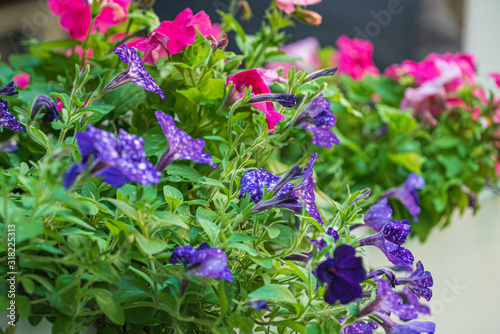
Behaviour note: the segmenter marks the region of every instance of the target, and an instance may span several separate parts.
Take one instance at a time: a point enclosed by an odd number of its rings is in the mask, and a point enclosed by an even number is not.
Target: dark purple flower
[[[376,298],[358,313],[357,317],[362,317],[370,314],[376,311],[381,311],[388,314],[393,313],[400,317],[403,320],[408,321],[406,320],[416,319],[418,315],[414,307],[408,304],[404,304],[400,296],[393,291],[388,281],[381,279],[377,279],[377,294]]]
[[[311,154],[311,158],[308,164],[308,168],[304,170],[302,182],[291,190],[296,194],[294,195],[302,201],[306,210],[311,216],[313,218],[323,225],[322,217],[315,203],[314,187],[316,183],[313,179],[313,167],[317,159],[318,153]]]
[[[157,184],[160,180],[161,174],[150,162],[146,160],[146,155],[143,148],[145,139],[128,133],[122,129],[119,130],[119,139],[112,133],[101,130],[89,125],[87,132],[78,132],[76,136],[82,160],[72,165],[64,175],[64,187],[69,188],[78,174],[86,168],[92,176],[104,176],[103,182],[107,183],[114,187],[119,188],[124,184],[133,181],[145,185]],[[88,167],[89,157],[93,157],[92,164]]]
[[[418,206],[420,202],[417,191],[423,189],[425,185],[424,179],[420,176],[412,172],[401,186],[394,188],[389,189],[382,194],[383,197],[395,198],[399,200],[407,209],[413,217],[414,221],[418,223],[418,215],[421,211],[420,207]]]
[[[185,265],[187,269],[187,274],[194,276],[200,276],[218,279],[223,279],[229,281],[233,281],[234,279],[229,268],[227,266],[227,256],[220,248],[210,248],[207,243],[203,243],[195,250],[191,245],[181,246],[175,248],[169,262],[173,264],[181,263]]]
[[[34,100],[31,110],[31,119],[33,120],[38,114],[45,105],[45,114],[42,119],[42,123],[48,123],[59,119],[60,115],[57,109],[56,105],[52,99],[46,95],[40,95]]]
[[[384,198],[372,206],[364,216],[364,220],[365,224],[373,228],[375,231],[380,232],[386,224],[392,220],[392,214],[393,212],[391,207],[387,203],[387,198]]]
[[[404,278],[396,278],[396,284],[399,285],[403,284],[407,286],[416,296],[425,298],[428,302],[432,297],[432,290],[429,288],[433,286],[433,279],[431,274],[429,271],[425,271],[422,263],[418,260],[415,271],[408,277]]]
[[[274,189],[276,185],[281,178],[269,172],[264,169],[259,169],[246,173],[241,177],[241,186],[239,198],[245,197],[249,193],[251,202],[257,203],[261,201],[263,197],[264,185],[265,185],[268,192]],[[279,196],[285,194],[291,190],[294,185],[290,183],[286,183],[274,196]]]
[[[16,118],[16,117],[12,115],[8,107],[8,104],[6,100],[0,99],[0,125],[1,127],[5,127],[11,130],[16,131],[23,131],[23,127],[22,126]]]
[[[326,248],[327,243],[323,238],[319,240],[315,239],[310,239],[308,238],[309,241],[317,246],[318,252],[322,252],[321,251],[325,246]],[[331,237],[333,238],[335,243],[339,240],[339,235],[337,231],[331,227],[328,227],[326,231],[326,234]],[[324,255],[328,258],[329,258],[329,254]]]
[[[15,91],[15,89],[17,85],[13,80],[6,85],[2,87],[0,87],[0,95],[4,95],[11,96],[18,94],[20,92]]]
[[[336,119],[330,107],[330,103],[325,97],[319,97],[312,101],[301,115],[299,115],[295,123],[299,125],[313,135],[312,139],[312,143],[316,145],[322,146],[328,149],[332,149],[332,143],[338,145],[339,141],[336,135],[330,130],[336,123]]]
[[[391,320],[389,316],[376,311],[374,315],[380,319],[379,323],[384,329],[387,334],[421,334],[423,333],[434,334],[435,330],[435,324],[431,322],[425,322],[415,321],[403,324],[398,324]]]
[[[319,265],[316,271],[317,277],[321,282],[328,283],[324,297],[325,301],[333,305],[338,299],[342,304],[346,304],[361,296],[362,290],[360,283],[364,281],[366,276],[366,271],[363,266],[362,258],[354,256],[356,253],[354,248],[348,245],[340,245],[335,249],[333,259],[329,259]]]
[[[243,305],[245,306],[253,308],[256,310],[269,309],[269,307],[266,301],[262,300],[251,300],[247,302]]]
[[[402,299],[404,304],[409,304],[413,306],[418,313],[430,315],[430,310],[428,306],[424,305],[419,302],[419,299],[416,294],[412,292],[409,288],[405,287],[401,292],[398,292],[398,294]]]
[[[164,134],[168,141],[168,149],[164,155],[160,159],[157,166],[158,170],[162,171],[172,162],[176,160],[191,160],[198,163],[206,163],[215,168],[219,167],[211,161],[211,155],[204,152],[205,142],[203,139],[194,139],[182,130],[177,128],[174,120],[171,116],[160,111],[156,111],[155,114],[159,124],[160,124]]]
[[[313,73],[307,77],[304,81],[305,82],[306,82],[318,79],[319,78],[327,76],[331,76],[335,75],[338,71],[338,67],[332,67],[334,68],[329,68],[320,70]]]
[[[164,100],[165,96],[161,89],[156,83],[156,82],[146,70],[143,65],[143,62],[139,56],[136,48],[123,44],[120,46],[115,48],[114,51],[120,58],[123,63],[128,63],[128,67],[126,71],[121,73],[117,76],[103,89],[102,93],[116,88],[128,83],[133,83],[151,92],[156,93]]]
[[[345,326],[342,330],[340,334],[372,334],[374,329],[378,329],[378,325],[374,322],[370,321],[368,322],[360,321],[354,323],[350,325]]]
[[[0,142],[0,152],[12,152],[17,150],[18,149],[17,142],[17,136],[12,137],[6,141]]]
[[[296,98],[294,94],[258,94],[260,95],[256,95],[250,99],[247,103],[252,104],[252,103],[267,102],[274,102],[278,103],[284,107],[290,108],[294,106],[296,103]]]
[[[412,265],[414,260],[412,253],[407,249],[400,245],[405,244],[407,235],[411,232],[411,227],[408,220],[404,220],[402,221],[392,221],[384,226],[384,228],[378,234],[366,237],[360,240],[360,246],[372,245],[380,248],[391,262],[396,265]]]

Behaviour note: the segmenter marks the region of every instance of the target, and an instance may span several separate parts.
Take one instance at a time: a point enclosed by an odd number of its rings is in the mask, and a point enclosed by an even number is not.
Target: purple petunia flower
[[[78,132],[76,135],[82,161],[72,164],[64,175],[64,186],[68,189],[72,184],[77,175],[87,169],[91,175],[98,176],[104,176],[103,182],[107,183],[114,187],[119,188],[124,184],[133,181],[145,185],[157,184],[160,180],[161,174],[150,162],[146,160],[146,155],[143,148],[145,139],[128,133],[122,129],[119,130],[119,139],[112,133],[101,130],[89,125],[87,132]],[[92,155],[93,159],[92,164],[88,167],[89,159]]]
[[[33,120],[38,114],[45,105],[45,109],[46,107],[45,113],[42,119],[42,123],[48,123],[60,118],[59,110],[58,112],[56,105],[51,98],[46,95],[40,95],[34,100],[31,110],[31,119]]]
[[[322,238],[321,240],[314,239],[310,239],[308,238],[309,241],[317,246],[318,253],[319,252],[327,245],[326,241]],[[326,231],[326,234],[334,239],[335,244],[339,239],[340,238],[338,232],[334,229],[332,227],[328,227]],[[326,258],[329,258],[329,254],[325,254]]]
[[[424,305],[419,302],[419,298],[408,288],[406,287],[400,292],[398,292],[398,294],[402,299],[404,304],[408,304],[413,306],[418,313],[430,315],[430,310],[428,306]]]
[[[273,191],[278,182],[281,178],[269,172],[264,169],[259,169],[246,173],[241,177],[241,186],[239,198],[242,198],[249,193],[251,202],[257,203],[261,201],[263,197],[264,185],[265,185],[268,191]],[[274,195],[279,196],[285,194],[291,190],[294,185],[290,183],[287,183]]]
[[[399,200],[407,209],[413,217],[414,221],[418,223],[418,215],[421,211],[420,207],[418,206],[420,202],[417,191],[423,189],[425,185],[424,179],[420,176],[414,173],[411,173],[403,184],[398,187],[389,189],[382,194],[383,197],[395,198]]]
[[[162,171],[172,162],[176,160],[191,160],[198,163],[206,163],[215,168],[219,167],[211,161],[211,155],[204,152],[205,142],[203,139],[194,139],[182,130],[177,128],[174,120],[171,116],[160,111],[156,111],[155,114],[162,129],[164,134],[168,141],[168,150],[160,159],[157,166],[158,170]]]
[[[274,102],[278,103],[284,107],[290,108],[294,106],[296,103],[296,98],[294,94],[260,94],[253,97],[247,102],[248,104],[264,102]]]
[[[2,87],[0,87],[0,95],[4,95],[11,96],[18,94],[20,92],[15,91],[15,89],[17,85],[13,80],[6,85]]]
[[[393,212],[391,207],[387,203],[387,198],[384,198],[372,206],[364,216],[364,220],[365,224],[373,228],[375,231],[380,232],[386,224],[392,220],[392,214]]]
[[[120,46],[115,48],[114,51],[120,58],[123,63],[128,63],[128,67],[126,71],[121,73],[117,76],[103,89],[102,93],[116,88],[128,83],[133,83],[151,92],[156,93],[164,100],[165,95],[155,81],[143,66],[143,62],[139,56],[136,48],[123,44]]]
[[[312,143],[316,145],[322,146],[328,149],[332,149],[332,144],[339,145],[339,140],[335,134],[330,130],[336,123],[336,119],[330,107],[330,103],[325,97],[319,97],[312,101],[301,115],[299,115],[295,123],[306,130],[312,133]]]
[[[328,283],[324,297],[325,301],[333,305],[338,299],[342,304],[346,304],[361,296],[362,290],[360,283],[365,280],[366,274],[366,270],[364,269],[361,257],[356,257],[355,249],[348,245],[340,245],[335,249],[333,259],[329,259],[319,265],[316,271],[317,277],[321,282]]]
[[[432,297],[432,290],[429,288],[433,286],[433,279],[431,274],[429,271],[425,271],[422,263],[418,260],[415,271],[408,277],[404,278],[396,278],[396,284],[399,285],[403,284],[407,286],[416,296],[425,298],[428,302]]]
[[[391,320],[389,316],[379,312],[375,312],[374,315],[380,319],[379,323],[384,329],[387,334],[421,334],[423,333],[434,334],[435,330],[435,324],[431,322],[427,322],[415,321],[403,324],[398,324]]]
[[[360,321],[354,323],[350,325],[345,326],[342,330],[340,334],[372,334],[374,329],[378,329],[378,325],[374,322],[370,321],[368,322]]]
[[[411,227],[408,220],[401,221],[393,221],[385,225],[381,232],[375,235],[369,236],[359,240],[360,246],[372,245],[380,248],[391,262],[396,265],[412,265],[414,260],[412,253],[407,249],[400,245],[405,244],[407,235],[411,232]]]
[[[6,100],[0,99],[0,125],[1,127],[5,127],[11,130],[16,131],[23,131],[23,127],[22,126],[16,118],[17,117],[13,116],[8,107],[8,104]]]
[[[228,263],[226,254],[220,248],[210,248],[207,243],[202,243],[196,250],[190,245],[176,247],[170,259],[170,264],[183,263],[187,268],[187,274],[194,276],[200,276],[218,279],[223,279],[229,281],[233,281],[234,279],[229,268],[227,266]]]
[[[418,316],[417,312],[413,306],[409,304],[404,304],[400,296],[393,291],[388,281],[381,279],[377,279],[377,294],[376,298],[358,313],[357,317],[359,318],[370,314],[376,311],[380,311],[388,314],[393,313],[400,317],[403,320],[408,321],[406,320],[416,319]]]
[[[17,150],[18,149],[17,142],[17,136],[14,136],[9,139],[10,140],[0,142],[0,152],[12,152]]]
[[[250,300],[243,305],[249,307],[250,307],[256,310],[270,309],[266,301],[262,300]]]

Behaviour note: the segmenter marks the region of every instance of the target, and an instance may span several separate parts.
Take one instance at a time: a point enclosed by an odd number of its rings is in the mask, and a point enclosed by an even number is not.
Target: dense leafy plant
[[[232,13],[221,13],[222,26],[213,25],[207,15],[186,9],[173,20],[160,22],[146,2],[134,3],[124,0],[82,2],[49,0],[48,4],[72,39],[42,43],[30,41],[30,53],[10,56],[9,65],[0,62],[1,103],[0,208],[3,262],[0,304],[7,310],[15,300],[11,331],[17,316],[35,325],[45,318],[53,323],[53,333],[75,333],[94,325],[100,333],[252,333],[370,333],[380,327],[388,333],[432,333],[435,326],[429,322],[410,321],[430,312],[417,298],[431,299],[432,276],[419,261],[413,271],[414,257],[403,245],[413,227],[424,237],[435,214],[450,214],[461,195],[456,189],[464,183],[472,193],[479,191],[491,172],[493,148],[487,141],[494,126],[485,130],[458,109],[442,113],[438,127],[426,127],[398,107],[405,88],[393,80],[381,77],[354,81],[345,76],[335,80],[336,67],[311,73],[292,67],[282,73],[261,68],[266,64],[298,60],[278,49],[286,40],[282,29],[294,24],[294,18],[316,24],[319,15],[296,6],[294,1],[273,1],[258,34],[246,35]],[[379,247],[387,256],[392,268],[370,268],[361,255],[367,246]],[[459,154],[478,157],[477,165],[454,165],[452,146],[460,145]],[[441,162],[445,168],[429,165],[427,185],[418,174],[424,159]],[[418,197],[423,187],[421,223],[411,225],[405,218],[420,212]],[[241,54],[225,51],[231,29]],[[386,198],[399,199],[410,213],[396,205],[394,214]],[[377,202],[362,214],[366,201]],[[437,138],[441,139],[440,145],[428,145]],[[373,104],[373,93],[381,97]]]

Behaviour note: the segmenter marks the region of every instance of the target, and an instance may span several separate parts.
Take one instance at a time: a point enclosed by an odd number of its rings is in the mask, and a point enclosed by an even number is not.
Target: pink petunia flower
[[[271,62],[266,64],[266,68],[273,69],[279,67],[283,67],[283,74],[286,78],[288,71],[294,67],[301,69],[309,73],[322,68],[322,63],[318,55],[320,47],[319,41],[314,37],[309,37],[279,48],[290,57],[298,58],[298,60],[291,62]]]
[[[489,76],[490,77],[494,79],[497,86],[500,88],[500,72],[492,72],[494,73],[490,73]]]
[[[71,38],[83,41],[86,37],[90,27],[92,18],[90,2],[79,0],[48,0],[48,4],[49,8],[53,14],[60,17],[60,23],[63,28],[68,31]],[[100,8],[100,12],[95,19],[92,32],[105,33],[107,29],[126,20],[129,5],[131,0],[103,0]]]
[[[30,81],[30,75],[27,73],[22,72],[21,74],[13,76],[12,81],[13,81],[22,89],[24,89],[29,85]]]
[[[360,80],[366,75],[378,76],[380,73],[373,61],[373,55],[374,47],[371,42],[360,39],[351,39],[347,36],[343,35],[336,42],[338,49],[334,56],[338,62],[339,73],[344,73],[350,75],[353,79]]]
[[[303,6],[312,5],[320,3],[323,0],[276,0],[277,6],[279,9],[283,10],[286,14],[290,14],[294,12],[296,9],[295,5]]]
[[[240,97],[243,97],[246,88],[252,87],[252,95],[269,94],[271,93],[271,91],[266,83],[263,70],[259,69],[254,69],[250,70],[246,70],[227,77],[226,83],[232,82]],[[266,115],[266,122],[271,133],[273,133],[276,125],[284,117],[281,113],[276,112],[273,103],[269,102],[258,102],[251,104]]]

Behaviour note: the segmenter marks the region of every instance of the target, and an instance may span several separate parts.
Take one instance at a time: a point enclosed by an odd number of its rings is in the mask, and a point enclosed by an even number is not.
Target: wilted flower
[[[42,119],[42,123],[48,123],[59,119],[60,115],[55,103],[51,98],[46,95],[40,95],[34,100],[31,110],[31,117],[32,121],[38,114],[45,105],[45,114]]]
[[[316,145],[322,146],[328,149],[332,149],[332,144],[339,145],[339,138],[330,130],[336,123],[336,119],[330,107],[330,103],[325,97],[318,97],[309,104],[302,114],[299,115],[295,123],[299,125],[303,128],[312,133],[312,143]]]
[[[358,313],[357,317],[362,317],[370,314],[376,311],[380,311],[386,313],[393,313],[400,317],[403,320],[417,319],[418,315],[414,307],[408,304],[403,304],[400,296],[393,291],[388,281],[381,279],[377,279],[377,294],[376,298]]]
[[[154,168],[153,164],[146,160],[146,155],[143,148],[144,142],[143,138],[128,133],[122,129],[119,130],[119,139],[112,133],[101,130],[89,125],[87,132],[77,132],[76,137],[81,157],[81,161],[71,165],[63,177],[64,181],[64,186],[68,189],[73,183],[77,175],[87,169],[92,176],[104,176],[103,181],[114,187],[119,188],[124,184],[133,181],[145,185],[150,185],[160,182],[161,173]],[[93,158],[92,164],[88,166],[91,155]]]
[[[374,315],[380,319],[379,323],[384,330],[385,330],[386,334],[421,334],[423,333],[434,334],[435,330],[435,324],[431,322],[426,322],[414,321],[403,324],[398,324],[391,320],[389,316],[380,312],[375,312]]]
[[[360,39],[351,39],[344,35],[339,37],[336,43],[338,47],[338,49],[335,55],[339,69],[339,73],[344,73],[350,75],[353,79],[360,80],[366,75],[376,76],[380,74],[374,63],[372,58],[373,56],[374,47],[371,42]]]
[[[399,285],[403,284],[407,286],[416,296],[425,298],[428,302],[432,297],[432,290],[429,288],[433,286],[433,279],[431,274],[429,271],[425,271],[422,263],[418,260],[415,271],[408,277],[404,278],[396,278],[396,284]]]
[[[360,283],[365,280],[366,274],[366,270],[364,269],[361,257],[356,257],[354,248],[347,245],[340,245],[335,249],[333,259],[329,259],[319,265],[316,271],[317,277],[321,282],[328,283],[324,297],[326,302],[333,305],[338,299],[342,304],[346,304],[361,296],[362,290]]]
[[[6,85],[2,87],[0,87],[0,95],[4,95],[11,96],[18,94],[20,92],[15,91],[15,89],[17,85],[13,80]]]
[[[252,104],[262,102],[274,102],[278,103],[284,107],[289,107],[287,108],[293,107],[296,103],[296,98],[294,94],[261,94],[251,98],[247,103]]]
[[[12,115],[11,111],[9,110],[7,101],[0,99],[0,125],[1,127],[5,127],[11,130],[16,131],[23,131],[23,127],[22,126],[16,118],[16,117]],[[7,95],[14,95],[8,89],[4,89],[6,93],[2,93],[2,94]],[[2,91],[4,88],[6,87],[2,87]]]
[[[409,250],[401,246],[406,242],[407,235],[411,232],[411,227],[408,220],[401,221],[392,221],[384,226],[381,232],[375,235],[369,236],[359,240],[360,246],[364,246],[371,245],[380,248],[391,262],[396,265],[412,265],[414,260],[413,256]]]
[[[392,220],[392,216],[393,212],[391,207],[387,203],[388,201],[386,197],[381,200],[372,206],[364,216],[364,220],[365,224],[373,228],[375,231],[380,232],[386,224]]]
[[[162,171],[172,162],[176,160],[191,160],[198,163],[206,163],[215,168],[219,167],[211,161],[211,155],[204,152],[205,142],[203,139],[194,139],[185,132],[175,126],[175,122],[171,116],[160,111],[156,111],[155,114],[166,138],[167,138],[169,146],[167,151],[160,159],[157,166],[160,171]]]
[[[161,89],[144,67],[141,59],[138,54],[136,49],[124,44],[114,49],[116,53],[124,63],[128,63],[128,67],[126,71],[121,73],[117,76],[103,89],[102,93],[116,88],[128,83],[133,83],[151,92],[156,93],[164,100],[165,96]]]
[[[398,187],[392,188],[386,191],[382,195],[382,197],[395,198],[399,200],[407,209],[412,216],[415,222],[418,222],[418,215],[422,209],[418,206],[420,202],[417,191],[418,190],[424,189],[425,183],[424,179],[420,176],[414,173],[411,173],[403,184]]]
[[[16,75],[11,79],[22,89],[24,89],[29,85],[30,81],[30,75],[27,73],[22,72],[21,74],[17,75]]]
[[[200,276],[218,279],[223,279],[229,281],[233,281],[234,279],[229,268],[227,266],[227,256],[220,248],[210,248],[207,243],[203,243],[195,250],[192,245],[180,246],[175,248],[169,262],[172,264],[182,263],[186,267],[187,271],[186,273],[193,276]]]

